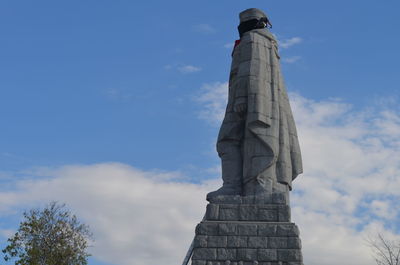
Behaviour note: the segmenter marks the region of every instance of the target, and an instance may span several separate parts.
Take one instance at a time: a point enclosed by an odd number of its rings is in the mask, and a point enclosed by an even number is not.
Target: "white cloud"
[[[230,43],[226,43],[224,46],[224,48],[231,49],[234,47],[234,43],[232,42]]]
[[[297,125],[303,156],[305,173],[295,181],[292,196],[292,214],[301,231],[305,264],[314,265],[348,264],[353,265],[374,265],[371,252],[364,239],[378,231],[383,231],[391,238],[398,238],[400,186],[400,119],[398,109],[380,106],[369,107],[367,111],[354,111],[351,105],[338,100],[315,101],[291,93],[291,102]],[[0,218],[18,214],[17,208],[35,206],[39,203],[56,199],[67,203],[77,215],[90,225],[96,237],[96,244],[92,251],[95,258],[115,264],[132,265],[156,263],[171,265],[181,262],[193,235],[195,226],[201,219],[205,209],[205,194],[218,186],[219,179],[212,183],[188,184],[179,172],[145,172],[126,165],[112,163],[83,166],[67,166],[55,169],[43,168],[25,173],[31,177],[14,183],[13,188],[0,191]],[[205,110],[199,116],[215,124],[220,122],[223,117],[227,94],[227,83],[214,83],[202,86],[198,100]],[[10,227],[1,227],[2,235]],[[210,173],[218,172],[218,168],[211,168]]]
[[[212,26],[208,24],[198,24],[193,27],[195,31],[207,34],[214,33],[216,32],[216,29]]]
[[[400,208],[397,202],[400,198],[400,118],[396,109],[388,109],[379,105],[374,108],[370,107],[365,111],[353,111],[351,105],[336,99],[317,101],[307,99],[296,94],[291,94],[291,103],[296,120],[303,154],[305,172],[294,184],[295,190],[292,194],[293,216],[303,233],[304,256],[307,264],[329,265],[339,263],[359,265],[373,264],[370,254],[371,252],[364,242],[367,235],[376,233],[375,227],[385,232],[390,236],[394,236],[399,218]],[[223,116],[227,95],[227,83],[213,83],[201,87],[203,110],[201,117],[214,124],[220,124]],[[331,257],[335,257],[334,263]]]
[[[390,235],[396,234],[396,228],[399,218],[399,208],[397,202],[400,198],[400,134],[396,129],[384,131],[380,124],[385,124],[389,128],[395,128],[399,125],[398,116],[391,111],[379,108],[372,111],[358,112],[353,111],[350,105],[334,100],[316,102],[292,93],[292,105],[296,120],[302,149],[305,172],[295,183],[295,191],[293,195],[293,214],[295,220],[303,231],[304,254],[308,264],[328,265],[333,264],[327,257],[335,256],[335,260],[347,264],[373,264],[370,255],[371,251],[365,244],[364,239],[370,234],[376,233],[374,227],[384,231],[384,225],[392,230],[385,231]]]
[[[182,65],[184,66],[179,66],[178,69],[180,72],[185,74],[188,73],[193,73],[201,71],[202,69],[199,67],[191,65]]]
[[[301,58],[301,56],[292,56],[290,57],[284,57],[282,58],[282,62],[290,64],[294,63],[300,60]]]
[[[14,190],[0,192],[0,218],[5,218],[16,211],[11,210],[20,207],[35,207],[39,204],[53,200],[58,200],[67,203],[74,213],[90,226],[95,238],[94,247],[92,253],[96,259],[119,265],[161,264],[172,265],[182,261],[194,234],[195,225],[201,220],[205,207],[205,193],[217,186],[214,182],[206,183],[197,185],[183,182],[179,173],[145,172],[126,165],[115,163],[82,166],[67,166],[54,169],[44,168],[25,172],[36,177],[16,182]],[[10,229],[0,229],[0,236],[10,236]]]
[[[15,232],[14,230],[8,229],[0,229],[0,237],[7,238],[11,237]]]
[[[286,49],[298,44],[300,44],[303,40],[302,38],[298,37],[291,37],[293,38],[279,40],[279,46],[284,49]]]
[[[219,124],[223,118],[227,102],[228,90],[228,82],[223,83],[219,82],[217,82],[210,84],[205,84],[201,87],[200,91],[200,95],[196,96],[196,101],[202,105],[202,109],[199,113],[199,117],[212,123],[213,124]]]

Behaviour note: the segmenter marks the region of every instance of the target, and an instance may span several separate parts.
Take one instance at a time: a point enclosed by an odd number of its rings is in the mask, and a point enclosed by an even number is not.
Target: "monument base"
[[[284,193],[275,193],[265,196],[248,196],[244,197],[240,196],[221,196],[211,199],[207,207],[205,218],[196,228],[196,234],[193,245],[192,265],[303,265],[301,249],[301,244],[298,227],[293,223],[290,222],[290,208]]]

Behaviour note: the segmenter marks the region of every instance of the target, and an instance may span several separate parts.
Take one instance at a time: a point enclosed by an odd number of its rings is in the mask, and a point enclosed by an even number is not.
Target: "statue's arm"
[[[254,47],[251,33],[250,35],[244,37],[240,45],[240,55],[237,61],[237,71],[235,84],[234,111],[240,114],[244,114],[247,110],[248,102],[248,92],[250,85],[250,81],[252,73],[252,65],[251,61],[255,60]]]

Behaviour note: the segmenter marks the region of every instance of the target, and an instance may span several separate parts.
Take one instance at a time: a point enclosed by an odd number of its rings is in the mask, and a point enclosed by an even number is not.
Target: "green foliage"
[[[15,265],[87,265],[87,257],[91,255],[86,252],[89,240],[92,236],[87,225],[83,224],[78,221],[76,216],[71,214],[66,208],[64,204],[60,205],[56,202],[52,202],[42,210],[38,209],[31,210],[23,213],[23,220],[14,236],[8,239],[8,246],[2,250],[5,262],[15,259]]]

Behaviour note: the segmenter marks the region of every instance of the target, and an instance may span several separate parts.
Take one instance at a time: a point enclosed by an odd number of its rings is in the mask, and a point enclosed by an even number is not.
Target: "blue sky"
[[[0,135],[0,205],[2,240],[16,228],[23,209],[39,206],[51,199],[64,200],[99,234],[90,265],[145,264],[148,257],[157,254],[168,264],[179,263],[190,241],[195,223],[200,220],[205,203],[204,194],[218,185],[218,161],[214,145],[226,94],[226,82],[229,74],[231,46],[237,37],[238,12],[250,7],[259,7],[268,14],[273,25],[272,31],[280,41],[281,64],[298,126],[305,160],[305,172],[294,191],[294,217],[299,225],[303,224],[305,258],[308,264],[330,265],[329,260],[322,261],[317,253],[330,253],[306,242],[318,242],[323,238],[311,238],[310,216],[320,224],[327,221],[320,235],[343,229],[339,242],[359,243],[364,234],[378,228],[394,237],[399,233],[396,201],[399,197],[399,150],[400,122],[398,114],[400,45],[398,12],[400,5],[399,1],[224,1],[0,1],[0,120],[3,126]],[[187,219],[179,228],[167,225],[169,231],[180,233],[178,246],[173,256],[166,245],[148,234],[136,238],[141,222],[131,229],[131,239],[123,238],[125,232],[113,227],[111,235],[105,231],[107,221],[111,225],[121,219],[136,220],[151,218],[159,205],[149,197],[155,189],[165,196],[177,195],[165,207],[179,213]],[[115,242],[117,256],[106,255],[101,241]],[[327,189],[320,204],[313,204],[311,198],[323,195],[315,187],[322,185]],[[344,261],[349,254],[339,244],[330,246],[342,255]],[[122,198],[117,196],[124,185],[133,188]],[[159,227],[159,237],[168,241],[169,233]],[[150,189],[144,194],[138,191],[139,183]],[[191,199],[182,196],[180,188],[185,187]],[[356,261],[355,265],[373,264],[365,259]],[[60,189],[58,194],[44,191],[43,187],[56,190]],[[75,177],[89,186],[81,189]],[[173,215],[164,222],[176,223]],[[102,215],[102,209],[116,215]],[[375,179],[386,185],[372,184]],[[361,246],[357,253],[367,253]],[[57,184],[72,188],[66,191]],[[100,218],[92,219],[96,212]]]

